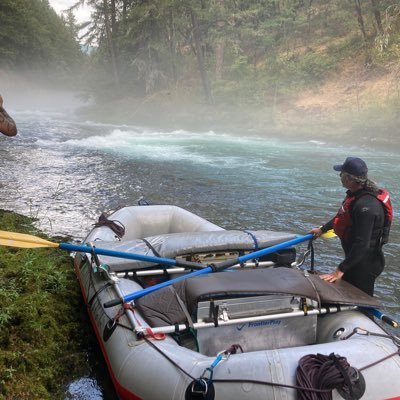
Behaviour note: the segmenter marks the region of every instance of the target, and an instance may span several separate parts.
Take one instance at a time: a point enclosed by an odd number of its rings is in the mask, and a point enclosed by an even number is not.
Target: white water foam
[[[78,138],[70,139],[64,142],[65,145],[90,149],[93,149],[124,156],[131,159],[145,159],[163,162],[168,161],[174,162],[179,161],[188,162],[194,164],[212,165],[220,167],[231,168],[244,163],[249,164],[246,160],[240,153],[238,145],[246,141],[239,138],[232,146],[232,137],[218,135],[213,132],[209,132],[198,134],[180,130],[165,132],[148,131],[140,132],[130,130],[114,129],[109,133],[102,135],[96,135],[83,138]],[[229,145],[233,148],[233,154],[228,156],[222,148]],[[220,153],[217,148],[221,148]]]

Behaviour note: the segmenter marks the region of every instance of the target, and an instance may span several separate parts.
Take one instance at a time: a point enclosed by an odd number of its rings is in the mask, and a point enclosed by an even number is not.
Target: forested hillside
[[[364,64],[369,66],[398,57],[398,15],[400,7],[394,0],[254,0],[246,1],[216,0],[156,0],[152,1],[110,0],[86,0],[95,8],[96,12],[90,26],[89,37],[99,43],[98,57],[108,64],[114,87],[122,85],[125,91],[132,91],[136,94],[147,95],[161,90],[193,85],[200,90],[206,100],[210,103],[228,99],[239,101],[265,100],[266,95],[272,97],[278,92],[296,89],[320,82],[335,69],[342,59],[363,54]]]
[[[77,37],[77,31],[74,31],[74,19],[67,22],[63,21],[49,5],[48,0],[0,0],[0,70],[24,72],[35,70],[43,71],[43,75],[47,77],[50,72],[58,73],[58,78],[74,74],[82,65],[83,57]]]

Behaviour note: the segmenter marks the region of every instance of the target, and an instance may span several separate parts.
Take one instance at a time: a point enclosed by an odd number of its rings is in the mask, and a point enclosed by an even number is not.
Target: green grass
[[[88,333],[88,325],[84,324],[85,312],[82,306],[79,286],[73,270],[72,260],[67,252],[57,249],[46,248],[38,249],[24,249],[0,246],[0,400],[10,399],[27,400],[63,399],[63,385],[77,376],[87,373],[87,353],[81,337]],[[5,230],[36,235],[41,234],[34,229],[32,219],[13,213],[0,210],[0,230]]]

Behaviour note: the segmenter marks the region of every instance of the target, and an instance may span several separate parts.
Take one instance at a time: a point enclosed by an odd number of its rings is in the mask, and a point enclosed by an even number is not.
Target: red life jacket
[[[333,227],[334,231],[339,238],[343,240],[348,239],[352,225],[351,210],[352,206],[356,200],[364,195],[373,195],[380,201],[384,209],[385,217],[384,225],[382,231],[379,236],[381,245],[388,243],[390,229],[393,217],[393,209],[391,203],[390,196],[387,190],[383,189],[380,189],[377,195],[371,193],[365,192],[358,196],[351,196],[347,195],[333,221]]]

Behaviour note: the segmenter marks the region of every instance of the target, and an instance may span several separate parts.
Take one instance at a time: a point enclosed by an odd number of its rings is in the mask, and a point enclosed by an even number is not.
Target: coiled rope
[[[329,389],[329,392],[321,393],[317,393],[312,391],[298,390],[298,400],[332,400],[332,390],[337,389],[345,394],[344,398],[353,399],[359,399],[364,394],[365,388],[365,382],[358,370],[350,366],[345,357],[338,356],[332,353],[328,356],[321,354],[312,354],[304,356],[299,360],[299,364],[296,373],[296,384],[304,389],[307,388]]]

